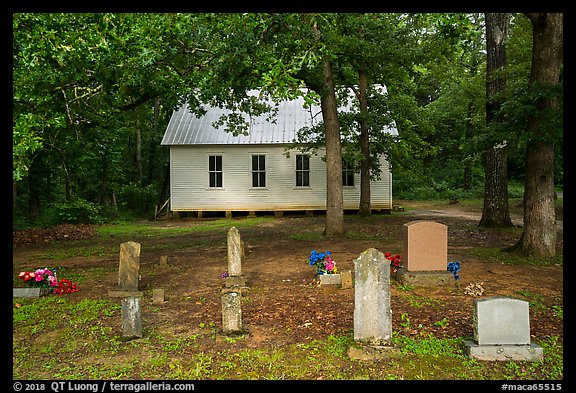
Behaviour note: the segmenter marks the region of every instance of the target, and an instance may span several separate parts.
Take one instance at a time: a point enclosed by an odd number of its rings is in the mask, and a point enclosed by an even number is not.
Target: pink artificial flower
[[[334,267],[334,264],[332,262],[328,262],[327,261],[326,266],[327,271],[332,271]]]
[[[41,274],[37,274],[35,277],[35,281],[38,282],[42,281],[43,280],[43,276]]]

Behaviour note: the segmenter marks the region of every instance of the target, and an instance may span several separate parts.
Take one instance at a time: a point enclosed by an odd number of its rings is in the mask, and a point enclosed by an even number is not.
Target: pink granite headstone
[[[404,268],[408,271],[447,271],[447,226],[438,222],[430,221],[415,221],[404,224]]]

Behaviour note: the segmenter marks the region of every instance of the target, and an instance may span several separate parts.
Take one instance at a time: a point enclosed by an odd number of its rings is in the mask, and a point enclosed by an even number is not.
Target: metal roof
[[[305,107],[305,101],[302,97],[288,101],[282,101],[276,105],[271,102],[267,103],[278,108],[277,115],[268,120],[269,113],[250,119],[245,114],[243,119],[250,123],[248,135],[235,135],[230,132],[225,131],[224,127],[215,128],[213,124],[223,115],[230,114],[230,110],[218,107],[202,106],[206,111],[204,116],[198,117],[189,110],[188,104],[183,104],[178,110],[174,111],[164,134],[161,145],[233,144],[288,144],[294,142],[298,131],[304,127],[313,127],[322,121],[321,107],[316,105]],[[386,132],[397,134],[396,128],[389,128]],[[350,111],[349,106],[339,110]],[[252,90],[251,95],[256,93]]]

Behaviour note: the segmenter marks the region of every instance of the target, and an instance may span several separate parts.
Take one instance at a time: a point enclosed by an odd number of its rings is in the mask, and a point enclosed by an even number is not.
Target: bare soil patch
[[[476,283],[484,289],[482,297],[500,295],[511,296],[531,301],[531,333],[536,340],[555,335],[563,339],[563,321],[553,315],[552,306],[563,306],[563,266],[511,265],[475,258],[467,251],[477,247],[503,248],[512,245],[519,237],[520,231],[487,230],[477,227],[478,220],[461,210],[450,206],[450,214],[437,214],[426,210],[373,216],[363,219],[351,215],[344,218],[349,237],[330,239],[317,236],[324,228],[324,216],[284,216],[257,226],[240,230],[246,253],[242,261],[242,269],[248,288],[244,293],[242,306],[243,322],[249,335],[235,345],[249,347],[262,347],[295,343],[351,332],[353,328],[354,289],[329,290],[317,285],[314,272],[306,262],[311,250],[330,250],[340,270],[354,270],[353,262],[364,249],[373,247],[383,252],[402,253],[402,227],[407,222],[420,219],[431,219],[448,225],[449,260],[461,262],[460,280],[455,280],[453,285],[436,288],[415,288],[408,290],[397,284],[392,285],[393,329],[410,336],[428,332],[440,337],[472,337],[472,313],[474,296],[466,293],[465,287]],[[221,301],[222,275],[227,269],[226,228],[219,232],[194,233],[168,239],[152,238],[130,239],[142,243],[140,290],[144,291],[143,304],[144,327],[162,334],[187,336],[196,333],[209,323],[221,326]],[[13,264],[15,274],[22,270],[40,267],[32,257],[55,246],[65,247],[69,240],[94,239],[94,244],[102,244],[91,225],[66,225],[44,230],[14,232]],[[69,296],[80,298],[107,298],[107,291],[115,289],[118,277],[118,257],[75,256],[57,261],[46,261],[47,265],[64,267],[69,274],[76,273],[85,276],[80,291]],[[186,241],[189,246],[169,251],[152,249],[155,244],[168,241]],[[197,218],[154,221],[156,226],[195,225]],[[160,305],[151,303],[153,288],[165,288],[166,302]],[[203,342],[206,350],[216,350],[228,346],[221,339]],[[159,261],[161,255],[168,255],[168,266],[160,266]],[[558,250],[562,250],[563,242],[561,234],[558,238]],[[311,234],[294,239],[293,234]],[[116,239],[110,239],[110,243],[120,245]]]

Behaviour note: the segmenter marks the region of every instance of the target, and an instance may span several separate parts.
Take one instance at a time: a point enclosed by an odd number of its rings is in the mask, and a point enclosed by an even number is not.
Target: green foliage
[[[398,345],[402,353],[407,354],[425,355],[435,357],[445,356],[456,357],[460,357],[463,355],[462,348],[462,338],[441,339],[436,337],[431,333],[413,338],[401,335],[395,335],[394,340]]]
[[[102,206],[92,203],[80,198],[76,198],[69,202],[54,203],[51,208],[51,214],[54,223],[70,223],[74,224],[85,223],[93,223],[93,224],[106,222],[104,218],[101,214]]]
[[[137,184],[127,184],[120,187],[119,191],[117,193],[117,202],[120,209],[133,211],[139,213],[147,213],[154,212],[154,207],[157,202],[157,198],[158,194],[154,183],[146,186],[142,186]]]
[[[509,181],[508,186],[508,197],[512,199],[513,198],[523,198],[524,192],[524,184],[518,181]]]
[[[45,210],[53,203],[55,215],[69,222],[110,218],[128,208],[135,214],[149,214],[159,199],[168,163],[168,150],[159,144],[173,109],[187,99],[193,111],[201,113],[200,104],[207,102],[232,109],[234,113],[221,120],[222,126],[239,133],[245,131],[239,112],[260,113],[266,109],[246,96],[246,90],[260,87],[275,100],[304,95],[306,102],[318,102],[322,62],[330,59],[336,84],[346,88],[357,85],[359,70],[367,72],[369,84],[386,84],[389,95],[371,96],[369,116],[339,119],[348,158],[356,165],[360,157],[355,134],[359,120],[367,120],[372,131],[371,153],[386,153],[392,165],[394,197],[405,199],[456,198],[483,195],[483,151],[497,141],[507,140],[510,181],[523,181],[525,148],[532,139],[553,142],[556,149],[554,173],[556,184],[563,185],[563,86],[528,86],[532,41],[531,23],[523,14],[512,14],[507,48],[506,87],[502,97],[502,126],[485,128],[485,54],[483,38],[483,14],[471,13],[362,14],[234,13],[225,14],[149,13],[15,13],[12,18],[13,36],[13,179],[16,183],[16,224],[44,224],[48,219]],[[400,134],[392,141],[376,131],[393,119]],[[556,97],[559,110],[535,110],[538,99]],[[531,135],[525,132],[529,116],[542,116],[541,129]],[[472,184],[464,184],[464,171],[471,175]],[[518,195],[519,189],[510,187],[510,195]],[[113,208],[116,197],[120,212]],[[61,205],[63,199],[77,201]],[[41,210],[36,218],[35,203]]]

